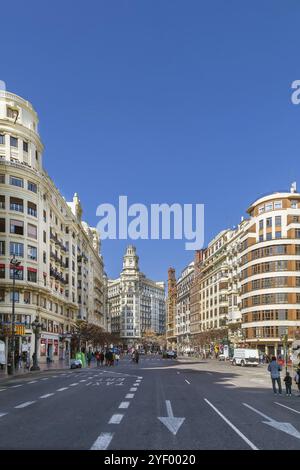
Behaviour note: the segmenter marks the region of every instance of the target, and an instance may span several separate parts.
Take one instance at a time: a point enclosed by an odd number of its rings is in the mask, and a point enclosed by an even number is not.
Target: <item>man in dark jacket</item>
[[[275,395],[277,393],[276,384],[277,381],[279,394],[282,394],[282,389],[281,385],[280,372],[282,370],[281,366],[277,363],[276,358],[275,356],[272,356],[272,359],[268,366],[268,371],[270,372],[272,383],[274,393]]]

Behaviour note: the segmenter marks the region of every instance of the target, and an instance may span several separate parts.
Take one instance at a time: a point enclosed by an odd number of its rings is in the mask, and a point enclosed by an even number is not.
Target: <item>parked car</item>
[[[177,354],[176,351],[170,350],[168,350],[163,352],[163,358],[168,358],[175,359],[177,358]]]
[[[225,361],[226,359],[226,358],[225,354],[219,354],[218,358],[220,362],[221,361]]]
[[[232,365],[240,365],[243,367],[247,365],[250,365],[255,366],[259,365],[259,353],[257,349],[250,349],[236,348],[238,349],[234,349],[234,354],[232,360],[231,358]]]
[[[70,363],[70,367],[71,369],[82,368],[82,361],[79,359],[71,359]]]

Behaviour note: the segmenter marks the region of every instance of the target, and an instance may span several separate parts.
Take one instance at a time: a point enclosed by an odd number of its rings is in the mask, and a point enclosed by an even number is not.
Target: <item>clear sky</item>
[[[84,209],[84,218],[92,225],[97,224],[96,207],[103,202],[116,203],[119,195],[126,194],[130,203],[204,203],[206,243],[222,229],[236,225],[250,203],[262,194],[288,188],[294,179],[299,183],[300,106],[291,105],[291,82],[300,78],[299,48],[300,40],[300,3],[296,0],[111,0],[61,1],[21,0],[1,3],[1,51],[0,79],[7,81],[7,89],[32,101],[40,117],[40,133],[45,146],[44,165],[68,201],[77,190]],[[141,269],[149,276],[160,281],[166,279],[168,266],[173,265],[179,272],[193,257],[193,253],[185,250],[183,241],[136,241]],[[119,273],[126,241],[103,241],[102,250],[108,275],[114,278]]]

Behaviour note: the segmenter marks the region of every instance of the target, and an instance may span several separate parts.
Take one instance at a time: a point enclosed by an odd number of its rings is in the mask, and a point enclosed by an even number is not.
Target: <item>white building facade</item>
[[[12,93],[0,90],[0,325],[10,325],[12,320],[12,271],[10,263],[13,256],[20,261],[16,281],[15,304],[16,322],[19,327],[16,339],[16,354],[26,351],[31,357],[34,350],[34,337],[31,324],[37,318],[43,325],[38,347],[38,354],[42,363],[47,357],[55,362],[69,354],[69,338],[74,329],[76,319],[81,318],[107,328],[106,295],[105,291],[106,285],[100,248],[100,241],[97,231],[81,221],[82,210],[78,196],[74,195],[73,201],[68,204],[43,168],[42,160],[43,148],[38,131],[38,116],[29,102]]]
[[[118,279],[114,280],[108,280],[108,298],[109,312],[111,323],[111,332],[119,334],[121,340],[129,345],[137,343],[147,331],[162,335],[165,333],[165,287],[163,282],[156,282],[149,279],[139,271],[139,260],[134,246],[128,246],[123,261],[123,269]]]

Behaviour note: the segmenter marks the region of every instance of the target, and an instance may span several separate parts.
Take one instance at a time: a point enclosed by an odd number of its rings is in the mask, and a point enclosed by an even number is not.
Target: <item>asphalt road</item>
[[[162,359],[158,356],[142,357],[138,366],[125,357],[118,366],[67,371],[49,371],[0,381],[0,449],[68,449],[121,450],[136,449],[159,450],[227,449],[300,449],[300,398],[295,394],[291,397],[274,395],[270,386],[270,381],[264,365],[254,369],[239,368],[213,361],[175,360]]]

